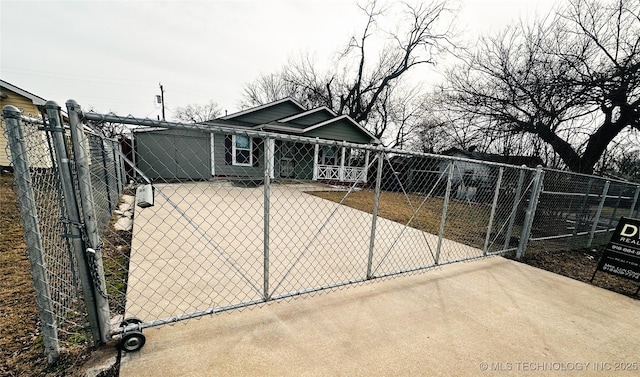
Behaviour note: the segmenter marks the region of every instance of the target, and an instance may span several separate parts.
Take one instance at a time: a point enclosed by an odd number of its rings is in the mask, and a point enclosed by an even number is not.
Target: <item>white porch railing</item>
[[[352,182],[361,181],[366,182],[366,173],[364,167],[359,167],[345,166],[345,167],[330,165],[322,165],[318,164],[317,167],[317,180],[336,180],[341,181]]]
[[[361,181],[366,182],[366,175],[365,168],[363,167],[355,167],[347,166],[345,167],[344,168],[344,175],[343,180],[346,181],[353,182],[361,180]]]

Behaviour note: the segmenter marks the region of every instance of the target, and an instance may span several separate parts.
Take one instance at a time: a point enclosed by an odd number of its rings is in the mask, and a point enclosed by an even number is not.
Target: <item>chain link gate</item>
[[[123,186],[121,181],[110,184],[97,177],[98,170],[89,172],[87,158],[94,157],[94,164],[108,164],[107,150],[113,152],[112,161],[117,161],[118,142],[103,137],[86,128],[72,130],[65,125],[58,105],[48,101],[41,118],[24,117],[14,106],[4,106],[3,115],[10,149],[16,189],[22,219],[39,314],[42,324],[45,352],[50,363],[57,358],[61,347],[68,347],[90,342],[102,343],[110,339],[109,314],[100,255],[101,242],[97,230],[104,231],[111,218],[111,211],[107,208],[98,216],[92,207],[92,201],[101,199],[100,191],[110,192],[110,198],[98,204],[110,206],[117,202]],[[76,146],[88,137],[100,141],[100,147],[90,151]]]
[[[65,149],[48,148],[49,162],[53,179],[61,221],[53,223],[66,229],[56,241],[66,243],[74,281],[83,283],[77,301],[84,309],[94,341],[100,342],[117,335],[124,350],[135,351],[144,345],[143,329],[294,297],[429,269],[446,264],[509,253],[522,257],[530,241],[536,243],[585,239],[592,244],[616,225],[618,215],[637,215],[639,185],[539,168],[534,169],[481,161],[389,149],[376,145],[352,143],[232,127],[225,123],[185,124],[85,112],[73,101],[67,101],[68,129],[64,124],[56,104],[49,104],[47,120],[39,132],[51,144],[69,143]],[[93,131],[110,122],[132,128],[132,154],[124,153],[120,144]],[[38,170],[33,161],[14,159],[18,189],[25,169],[27,176]],[[133,230],[114,230],[123,216],[134,218]],[[4,111],[8,126],[26,118]],[[52,220],[52,213],[39,214],[36,219]],[[129,205],[137,189],[139,206]],[[25,229],[39,228],[25,219]],[[21,201],[23,212],[29,207],[29,200]],[[29,140],[18,134],[14,140]]]
[[[113,334],[123,335],[125,350],[134,351],[144,344],[143,329],[298,296],[429,269],[441,265],[525,249],[526,221],[531,221],[542,177],[540,170],[388,149],[375,145],[359,144],[240,129],[214,124],[183,124],[83,112],[80,118],[87,122],[111,122],[132,125],[136,153],[127,162],[134,168],[136,185],[153,187],[153,205],[136,208],[126,295],[126,318]]]

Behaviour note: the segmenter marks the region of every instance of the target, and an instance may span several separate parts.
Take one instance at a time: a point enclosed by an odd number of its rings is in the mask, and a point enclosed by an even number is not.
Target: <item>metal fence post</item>
[[[490,216],[487,229],[487,233],[485,239],[483,249],[483,255],[487,255],[488,248],[495,214],[501,185],[503,174],[504,167],[500,167],[499,170],[493,199]]]
[[[629,213],[628,217],[633,217],[634,215],[635,209],[638,202],[638,199],[640,195],[640,186],[638,186],[635,191],[635,192],[633,200]]]
[[[91,248],[86,254],[93,284],[96,291],[95,299],[100,336],[100,341],[105,343],[111,339],[110,330],[110,315],[102,257],[102,242],[99,234],[96,211],[95,210],[89,163],[89,151],[84,150],[88,143],[80,118],[81,108],[74,100],[70,100],[66,102],[68,112],[73,151],[80,195],[80,200],[86,233],[89,245],[84,245]]]
[[[589,234],[589,238],[587,243],[587,247],[591,247],[594,237],[600,218],[607,196],[610,184],[610,181],[607,180],[604,187],[601,195],[601,199],[592,225],[591,230]]]
[[[449,169],[447,182],[445,196],[443,204],[443,208],[442,213],[437,246],[435,259],[434,264],[438,265],[444,233],[449,201],[453,175],[454,171],[455,161],[451,159],[448,169]]]
[[[264,202],[263,225],[263,244],[264,248],[263,257],[263,297],[265,301],[270,300],[269,283],[270,279],[269,272],[270,262],[269,258],[270,246],[270,194],[271,167],[273,163],[272,148],[272,144],[275,142],[274,139],[265,138],[263,143],[264,153],[264,183],[263,198]]]
[[[516,255],[516,259],[520,259],[524,256],[526,248],[528,244],[532,226],[534,220],[537,207],[543,184],[544,174],[542,167],[539,166],[536,171],[534,182],[531,193],[528,207],[525,214],[525,218]]]
[[[616,204],[612,213],[609,219],[609,223],[607,225],[607,231],[613,230],[611,227],[614,221],[621,203],[622,199],[622,190],[620,190],[618,194],[618,198]]]
[[[505,238],[503,249],[507,250],[510,246],[513,229],[513,227],[517,213],[517,209],[520,201],[522,189],[524,182],[525,174],[525,170],[521,168],[513,204],[512,209],[509,216],[509,222],[506,233]]]
[[[346,147],[343,145],[340,150],[341,152],[340,160],[339,179],[340,181],[344,181],[345,177],[345,161]]]
[[[115,170],[116,180],[116,188],[117,192],[116,195],[118,199],[122,193],[123,182],[121,164],[117,153],[117,149],[120,144],[115,141],[109,140],[111,147],[111,156],[113,163],[113,169]]]
[[[591,188],[593,184],[593,178],[590,178],[588,182],[586,190],[584,199],[578,213],[576,211],[576,223],[574,228],[573,237],[576,237],[579,232],[579,229],[587,211],[586,210],[589,203],[589,199]]]
[[[71,170],[71,162],[68,155],[65,140],[64,129],[60,112],[60,108],[56,102],[49,101],[45,104],[49,125],[48,129],[51,134],[57,162],[67,215],[67,219],[62,220],[68,222],[70,226],[70,230],[71,244],[79,265],[79,275],[83,289],[83,296],[87,310],[88,320],[93,339],[96,343],[101,341],[101,335],[100,326],[95,299],[95,290],[91,279],[91,275],[82,237],[80,217],[73,182],[73,176]]]
[[[372,219],[370,237],[369,248],[369,252],[367,264],[367,273],[366,275],[367,279],[372,278],[372,265],[373,255],[375,244],[375,239],[377,223],[379,200],[381,188],[382,173],[384,156],[383,152],[377,152],[377,159],[376,184],[374,194],[374,198],[372,214]]]
[[[3,116],[6,122],[8,142],[11,152],[11,160],[14,170],[14,177],[23,225],[24,229],[31,275],[33,282],[43,337],[43,342],[48,362],[52,364],[59,356],[58,325],[54,313],[42,242],[40,231],[39,222],[29,165],[22,127],[20,110],[14,106],[8,105],[3,107]]]
[[[105,150],[105,142],[102,138],[100,141],[100,150],[102,158],[103,173],[103,177],[105,184],[106,193],[107,199],[108,209],[110,213],[114,210],[113,205],[113,201],[111,192],[110,187],[110,183],[108,171],[107,154]]]

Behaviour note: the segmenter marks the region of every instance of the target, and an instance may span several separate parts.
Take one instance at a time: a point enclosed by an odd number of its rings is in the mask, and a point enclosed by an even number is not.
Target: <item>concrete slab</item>
[[[282,302],[273,302],[253,309],[217,315],[157,329],[146,329],[147,344],[141,351],[124,355],[119,376],[371,376],[486,376],[496,375],[583,376],[637,375],[640,361],[640,302],[596,287],[499,257],[466,263],[452,264],[424,273],[361,285],[331,293]]]
[[[137,317],[146,322],[261,299],[264,291],[264,273],[263,188],[239,188],[224,182],[203,182],[199,183],[156,185],[155,206],[136,210],[127,295],[127,317]],[[332,189],[324,185],[271,185],[269,209],[269,292],[272,297],[364,278],[367,274],[372,215],[310,195],[304,191]],[[371,270],[375,277],[425,266],[432,266],[436,257],[437,236],[379,218],[377,226]],[[441,263],[457,259],[481,255],[483,251],[445,239],[439,258]]]
[[[124,355],[120,376],[287,375],[453,375],[514,374],[557,375],[559,367],[569,375],[604,375],[619,362],[637,363],[623,366],[636,369],[638,364],[640,305],[637,301],[499,257],[467,263],[451,264],[419,275],[405,276],[297,300],[269,303],[260,307],[146,330],[147,344],[140,352]],[[158,187],[155,207],[136,210],[127,298],[127,316],[137,316],[145,322],[258,299],[263,295],[263,188],[237,188],[219,181]],[[272,185],[270,199],[269,268],[269,292],[275,296],[366,276],[371,215],[303,193],[323,187],[304,185]],[[376,276],[433,264],[438,237],[379,218],[371,269]],[[439,261],[443,262],[482,255],[480,250],[445,239]]]

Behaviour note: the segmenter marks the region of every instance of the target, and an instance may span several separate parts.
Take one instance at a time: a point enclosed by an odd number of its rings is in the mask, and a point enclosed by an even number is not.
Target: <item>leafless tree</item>
[[[191,104],[184,107],[179,107],[174,110],[174,118],[179,121],[194,123],[204,122],[215,118],[221,115],[222,111],[218,104],[212,100],[207,103],[202,105],[198,104]]]
[[[427,153],[438,153],[454,147],[466,150],[480,147],[481,152],[485,150],[487,144],[483,142],[483,136],[476,126],[476,123],[472,117],[454,117],[455,113],[438,111],[436,107],[424,117],[422,119],[415,137],[413,141],[411,149]]]
[[[253,106],[289,96],[309,107],[325,106],[340,114],[346,114],[369,129],[377,138],[388,139],[390,144],[400,145],[404,142],[397,137],[408,134],[406,125],[390,126],[389,122],[408,119],[399,114],[407,115],[407,111],[389,108],[402,96],[395,93],[401,86],[399,80],[414,67],[427,64],[435,64],[439,56],[454,46],[451,40],[453,17],[456,10],[448,4],[452,1],[439,0],[429,3],[419,2],[415,5],[405,2],[386,6],[375,0],[359,6],[366,17],[366,23],[360,34],[352,37],[347,45],[338,55],[337,60],[328,72],[319,72],[313,59],[307,56],[289,62],[279,73],[263,75],[245,88],[243,106]],[[402,14],[391,31],[380,26],[388,21],[385,16],[394,12]],[[386,135],[395,131],[395,135]]]
[[[626,128],[640,128],[640,3],[636,0],[595,1],[585,0],[570,0],[569,5],[555,16],[540,20],[531,26],[524,23],[509,28],[499,35],[482,39],[476,52],[465,64],[451,71],[448,76],[452,109],[476,115],[486,134],[505,138],[511,135],[530,135],[550,146],[568,168],[578,172],[591,173],[616,136]]]

